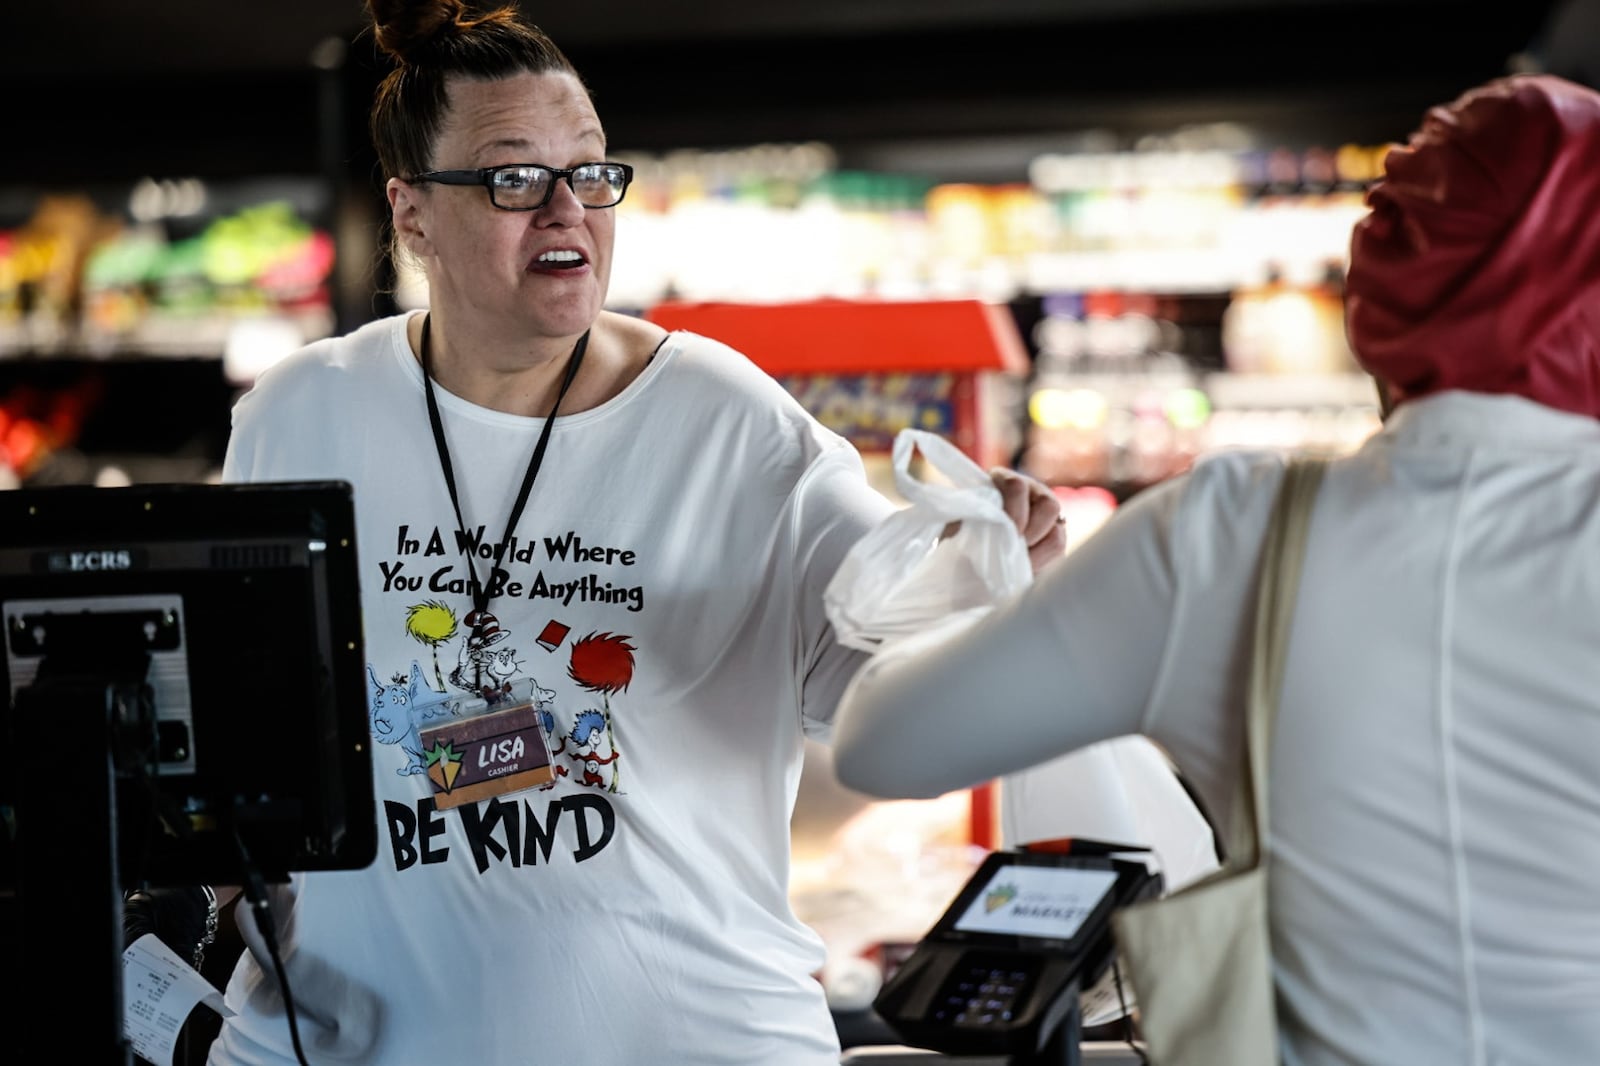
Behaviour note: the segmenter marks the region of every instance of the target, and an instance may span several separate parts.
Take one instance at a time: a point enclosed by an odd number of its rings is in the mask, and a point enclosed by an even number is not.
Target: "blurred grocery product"
[[[212,200],[201,182],[174,183],[164,194],[160,183],[141,182],[132,190],[122,211],[107,211],[84,194],[44,194],[22,226],[0,235],[0,356],[220,356],[233,326],[242,319],[273,315],[293,324],[301,343],[330,333],[334,325],[329,284],[336,256],[331,235],[307,221],[290,202],[269,199],[205,218],[198,213]]]

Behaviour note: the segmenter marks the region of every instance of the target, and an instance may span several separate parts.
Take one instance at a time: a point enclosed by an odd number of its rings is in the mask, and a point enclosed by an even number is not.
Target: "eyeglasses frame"
[[[529,211],[541,209],[548,205],[559,182],[564,181],[576,196],[576,191],[572,184],[572,175],[579,169],[591,166],[604,166],[620,168],[624,175],[623,190],[614,203],[600,207],[583,204],[584,208],[598,210],[614,207],[622,201],[634,178],[634,168],[628,164],[602,160],[580,163],[570,168],[558,168],[536,163],[514,163],[482,168],[439,170],[420,173],[406,179],[408,183],[429,182],[446,185],[465,186],[479,185],[485,188],[493,207],[506,211]],[[494,174],[501,171],[528,167],[537,167],[550,173],[552,178],[541,201],[536,204],[519,207],[510,207],[499,204],[495,197]]]

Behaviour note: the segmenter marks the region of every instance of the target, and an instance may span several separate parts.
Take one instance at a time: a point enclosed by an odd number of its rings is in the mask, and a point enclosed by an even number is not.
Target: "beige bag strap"
[[[1261,840],[1269,823],[1267,805],[1271,742],[1277,704],[1281,694],[1284,666],[1311,514],[1325,467],[1323,460],[1296,457],[1288,465],[1274,507],[1263,552],[1256,604],[1253,659],[1247,691],[1246,764],[1237,784],[1232,831],[1228,840],[1230,868],[1251,869],[1262,859]]]

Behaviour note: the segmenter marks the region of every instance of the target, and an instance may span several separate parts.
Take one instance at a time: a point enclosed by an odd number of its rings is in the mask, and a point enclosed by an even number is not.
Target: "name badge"
[[[432,784],[437,809],[448,809],[492,797],[548,784],[555,774],[539,713],[531,701],[508,707],[503,706],[473,716],[449,719],[419,730],[427,774]]]

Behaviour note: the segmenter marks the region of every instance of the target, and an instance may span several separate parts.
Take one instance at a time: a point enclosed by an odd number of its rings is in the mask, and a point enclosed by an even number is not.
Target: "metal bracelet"
[[[202,969],[205,949],[215,941],[219,918],[218,898],[210,885],[201,885],[200,889],[206,898],[207,910],[205,933],[195,947],[192,958],[192,966],[197,971]]]

